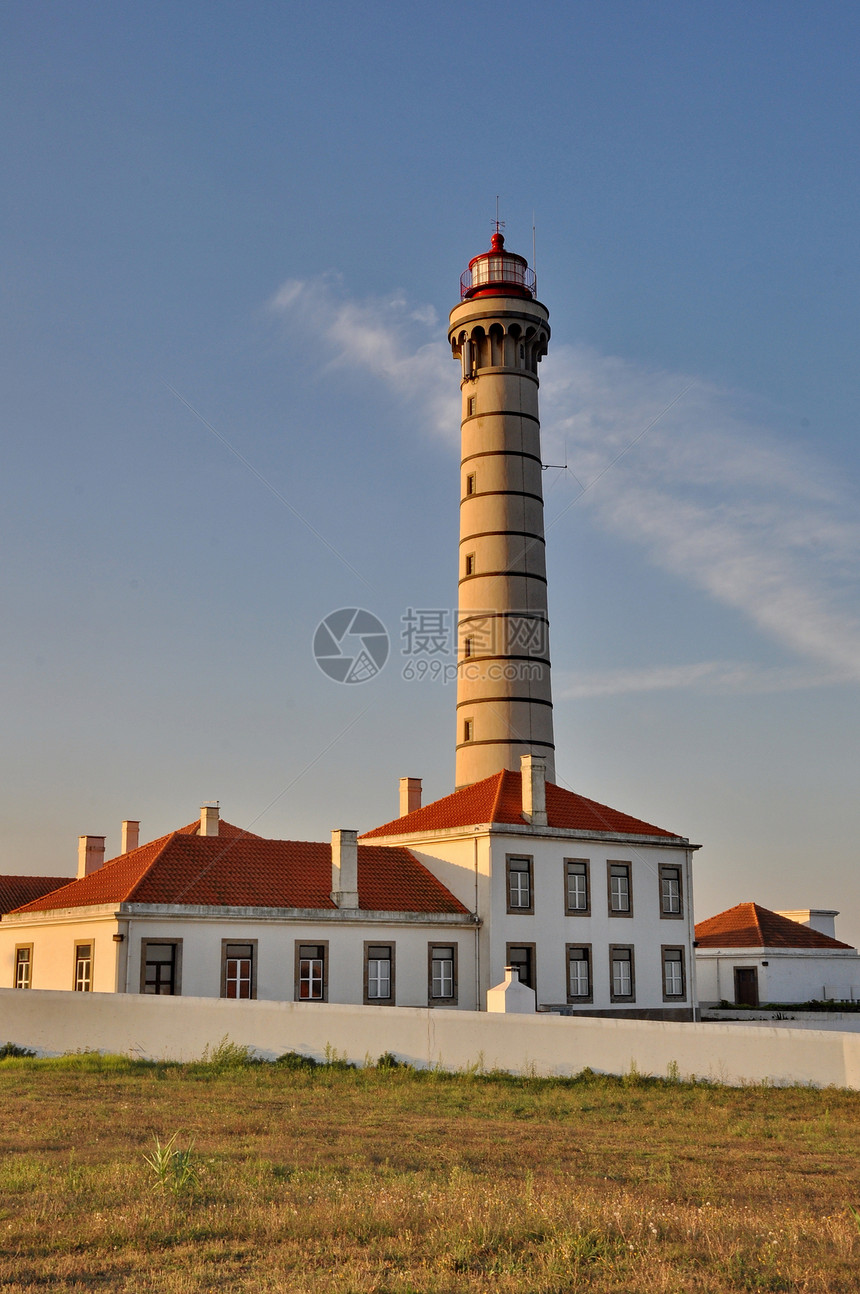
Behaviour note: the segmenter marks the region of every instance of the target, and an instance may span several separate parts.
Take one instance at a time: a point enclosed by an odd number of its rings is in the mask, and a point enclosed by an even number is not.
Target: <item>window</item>
[[[471,742],[474,738],[474,725],[472,719],[465,719],[463,726],[463,742]]]
[[[429,998],[430,1004],[445,1002],[455,1004],[457,997],[457,978],[456,971],[457,945],[438,945],[430,944],[429,949]]]
[[[20,989],[30,989],[32,981],[32,945],[28,946],[18,946],[15,950],[15,972],[14,987]]]
[[[535,951],[535,944],[518,945],[506,944],[506,965],[517,968],[520,982],[536,991]]]
[[[327,943],[307,944],[296,942],[295,984],[295,999],[301,1001],[327,1001],[327,961],[328,947]]]
[[[75,945],[75,964],[74,987],[75,991],[92,991],[92,973],[93,947],[91,943]]]
[[[575,859],[566,859],[565,864],[565,910],[567,914],[578,915],[590,915],[589,864],[587,860]]]
[[[475,554],[467,554],[465,558],[465,575],[470,576],[475,574]]]
[[[467,636],[464,640],[464,658],[470,658],[473,654],[473,639]]]
[[[665,866],[660,866],[660,907],[661,917],[679,917],[683,916],[682,907],[682,891],[681,868],[677,866]]]
[[[468,398],[468,412],[471,417],[477,413],[477,400],[476,395]]]
[[[467,496],[475,495],[476,491],[476,473],[471,473],[466,476],[466,487],[465,492]]]
[[[631,886],[630,879],[630,863],[615,863],[609,862],[608,866],[609,912],[611,916],[632,916]]]
[[[569,1002],[590,1002],[592,998],[591,975],[591,952],[590,945],[582,946],[567,946],[568,971],[568,988],[567,997]]]
[[[681,998],[685,997],[684,952],[683,948],[671,948],[663,946],[662,951],[663,973],[663,993],[664,999],[675,998]]]
[[[365,943],[365,1004],[385,1002],[394,1004],[394,946]]]
[[[507,874],[508,912],[533,912],[532,859],[528,857],[515,856],[507,855]]]
[[[624,946],[610,946],[611,1001],[622,1000],[632,1000],[634,996],[633,948]]]
[[[180,995],[181,941],[169,941],[143,940],[141,947],[141,993],[156,995]]]
[[[256,997],[256,941],[244,942],[233,942],[222,940],[222,957],[221,996],[231,999],[251,999]]]

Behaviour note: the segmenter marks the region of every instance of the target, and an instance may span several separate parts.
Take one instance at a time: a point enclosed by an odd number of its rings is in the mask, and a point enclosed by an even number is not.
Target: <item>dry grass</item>
[[[294,1291],[350,1293],[616,1291],[621,1294],[739,1291],[854,1291],[860,1289],[860,1225],[851,1208],[859,1205],[860,1094],[831,1090],[744,1088],[584,1076],[572,1081],[413,1073],[402,1069],[305,1069],[243,1064],[228,1049],[207,1066],[144,1065],[117,1058],[77,1057],[58,1062],[0,1061],[0,1289],[9,1294],[33,1291]],[[160,1181],[145,1157],[175,1133],[178,1150],[192,1149],[193,1171],[183,1187]]]

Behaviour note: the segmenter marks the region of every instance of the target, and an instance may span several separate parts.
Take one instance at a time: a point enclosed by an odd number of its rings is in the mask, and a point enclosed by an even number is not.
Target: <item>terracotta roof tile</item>
[[[489,823],[508,824],[525,824],[521,809],[521,773],[505,770],[365,833],[362,838],[401,836]],[[548,782],[546,791],[548,826],[560,829],[638,835],[662,836],[675,840],[680,839],[672,833]]]
[[[327,843],[268,840],[233,828],[216,837],[201,837],[183,828],[115,859],[80,880],[76,880],[53,893],[22,905],[17,911],[34,912],[74,907],[125,902],[209,906],[334,909],[331,892],[331,846]],[[404,847],[359,846],[358,881],[360,907],[365,910],[466,914],[468,910]]]
[[[48,893],[66,885],[70,879],[68,876],[56,877],[34,876],[0,875],[0,915],[33,901]]]
[[[731,948],[797,948],[848,949],[853,947],[752,902],[742,903],[695,925],[695,937],[700,948],[726,947]]]

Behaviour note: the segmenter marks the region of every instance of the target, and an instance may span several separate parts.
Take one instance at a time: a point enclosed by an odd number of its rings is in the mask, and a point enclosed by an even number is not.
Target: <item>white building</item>
[[[484,1009],[488,992],[513,967],[543,1010],[690,1020],[695,1001],[690,840],[580,796],[555,781],[537,366],[549,343],[548,311],[535,297],[535,277],[524,258],[508,253],[498,228],[489,251],[474,258],[461,282],[461,301],[451,312],[448,336],[461,372],[460,550],[455,792],[422,808],[419,779],[402,778],[400,817],[357,838],[355,832],[335,831],[331,844],[265,840],[219,822],[216,808],[203,806],[201,821],[140,847],[135,822],[124,823],[122,853],[105,864],[103,837],[82,837],[78,880],[7,915],[0,925],[0,981],[29,987],[413,1005]]]
[[[816,909],[775,912],[749,902],[738,905],[696,925],[696,960],[699,1002],[703,1006],[715,1006],[722,1002],[754,1007],[763,1004],[797,1004],[815,1001],[860,1001],[860,958],[856,949],[834,938],[836,911]]]

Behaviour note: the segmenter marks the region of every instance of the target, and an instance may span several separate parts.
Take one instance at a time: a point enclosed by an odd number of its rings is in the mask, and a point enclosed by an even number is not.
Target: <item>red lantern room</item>
[[[490,251],[475,256],[461,277],[461,299],[494,296],[505,296],[532,299],[536,296],[536,276],[524,257],[504,250],[504,237],[498,230],[492,235]]]

